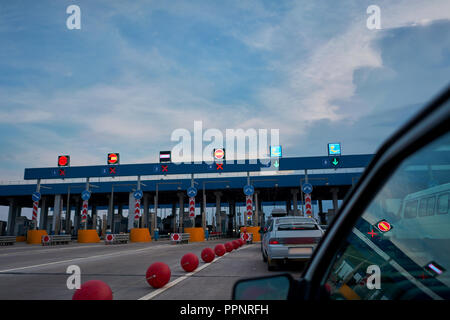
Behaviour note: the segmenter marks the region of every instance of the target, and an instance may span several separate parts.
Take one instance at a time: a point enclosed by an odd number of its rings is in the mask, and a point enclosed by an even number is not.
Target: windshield
[[[0,0],[0,299],[71,299],[78,288],[66,282],[70,277],[76,284],[96,280],[106,283],[117,300],[230,300],[233,283],[241,278],[273,275],[273,271],[285,271],[299,279],[328,227],[332,225],[346,196],[363,175],[381,144],[448,86],[450,71],[450,0],[42,0]],[[432,262],[448,270],[444,258],[422,261],[423,253],[412,255],[407,250],[427,245],[423,252],[431,254],[446,243],[429,242],[429,228],[414,222],[432,218],[446,210],[447,193],[433,190],[417,195],[426,188],[414,184],[429,170],[440,184],[446,163],[432,163],[430,170],[426,161],[411,165],[404,173],[411,173],[411,181],[400,181],[397,190],[405,190],[380,203],[380,207],[403,219],[402,225],[391,224],[400,234],[390,242],[419,264]],[[161,261],[172,273],[165,272],[166,285],[159,289],[148,283],[147,269]],[[181,259],[191,252],[200,262],[192,273],[182,267]],[[408,229],[424,236],[417,240],[401,240]],[[202,251],[207,249],[207,262],[202,259]],[[379,214],[390,223],[390,215]],[[167,320],[178,317],[165,314]],[[345,262],[354,267],[355,260]]]

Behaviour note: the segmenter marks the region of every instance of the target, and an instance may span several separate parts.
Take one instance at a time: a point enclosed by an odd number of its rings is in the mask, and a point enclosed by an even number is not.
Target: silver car
[[[317,244],[325,233],[316,220],[312,218],[295,216],[287,216],[275,218],[271,221],[263,235],[261,246],[263,261],[267,262],[268,270],[274,270],[275,266],[280,262],[285,262],[288,260],[306,261],[310,258]]]

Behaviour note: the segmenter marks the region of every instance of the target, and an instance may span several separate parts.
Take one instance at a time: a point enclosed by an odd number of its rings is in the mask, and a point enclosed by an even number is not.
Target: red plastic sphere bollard
[[[192,272],[193,271],[197,268],[199,264],[199,260],[197,256],[193,253],[188,253],[184,255],[181,260],[181,265],[184,270],[188,272]]]
[[[150,286],[154,288],[160,288],[167,284],[169,281],[171,276],[171,272],[169,266],[166,264],[162,262],[154,262],[147,270],[146,275],[146,279]]]
[[[239,239],[239,241],[242,247],[245,243],[245,241],[243,239]]]
[[[112,300],[113,296],[111,288],[107,284],[102,281],[98,280],[91,280],[86,282],[81,285],[80,289],[77,289],[73,295],[72,300]]]
[[[238,249],[240,246],[240,244],[237,240],[233,240],[232,243],[234,249]]]
[[[201,257],[204,262],[209,263],[213,261],[215,257],[215,255],[214,251],[210,248],[204,248],[201,253]]]
[[[223,256],[225,254],[226,250],[225,246],[223,244],[219,244],[215,246],[214,251],[217,256]]]
[[[225,248],[227,252],[231,252],[233,250],[233,246],[231,242],[227,242],[226,244],[225,242]]]

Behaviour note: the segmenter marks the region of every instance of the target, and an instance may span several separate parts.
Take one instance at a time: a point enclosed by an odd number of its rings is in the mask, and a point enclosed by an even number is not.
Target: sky
[[[176,128],[185,128],[193,133],[193,121],[203,121],[203,129],[279,129],[284,156],[306,156],[325,155],[327,142],[341,142],[343,154],[374,153],[385,139],[449,83],[450,65],[450,1],[279,1],[107,1],[4,1],[0,3],[0,149],[0,180],[22,180],[24,168],[55,166],[58,154],[70,154],[72,165],[104,164],[107,152],[120,152],[122,163],[156,162],[160,150],[170,150],[176,143],[169,138]],[[77,4],[81,12],[81,29],[68,30],[66,7]],[[380,7],[380,29],[368,30],[366,22],[370,15],[365,11],[372,3]]]
[[[56,166],[57,156],[63,154],[71,155],[71,166],[105,164],[107,152],[119,152],[123,163],[157,162],[159,150],[169,150],[177,144],[170,139],[173,131],[181,127],[193,132],[194,121],[202,121],[203,128],[230,129],[279,129],[283,156],[325,156],[327,142],[341,142],[343,154],[374,153],[388,137],[449,84],[450,66],[450,4],[448,0],[263,1],[163,1],[89,0],[31,1],[0,1],[0,151],[0,180],[22,180],[25,168]],[[66,23],[70,15],[65,11],[70,4],[79,6],[81,13],[81,29],[68,30]],[[380,29],[369,29],[367,7],[377,5],[380,9]]]

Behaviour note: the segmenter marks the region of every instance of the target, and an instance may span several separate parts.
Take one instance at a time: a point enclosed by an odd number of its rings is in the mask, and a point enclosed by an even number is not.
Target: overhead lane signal
[[[119,153],[108,153],[107,164],[109,165],[113,165],[120,164],[120,160]]]
[[[223,148],[216,148],[218,149],[214,149],[213,154],[215,160],[218,161],[224,161],[225,159],[225,149]]]
[[[160,151],[160,157],[159,155],[160,161],[160,163],[165,162],[171,162],[171,151]]]
[[[70,165],[70,156],[68,155],[60,155],[62,156],[58,156],[58,166],[61,167],[66,167]]]
[[[340,163],[340,158],[338,157],[332,157],[330,160],[330,162],[333,168],[334,167],[338,167]]]

